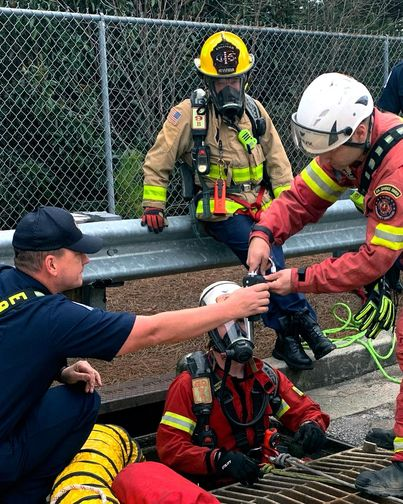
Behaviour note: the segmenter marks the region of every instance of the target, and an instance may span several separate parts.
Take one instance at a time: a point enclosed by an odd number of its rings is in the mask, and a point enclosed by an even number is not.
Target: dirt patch
[[[144,315],[150,315],[164,311],[175,310],[197,306],[199,297],[204,288],[215,281],[224,280],[229,280],[241,283],[246,270],[241,266],[223,268],[131,281],[126,282],[122,287],[111,288],[107,289],[107,309],[113,311],[129,311]],[[177,360],[186,353],[205,348],[207,343],[207,336],[182,343],[170,345],[162,345],[133,354],[115,358],[112,363],[95,360],[91,360],[94,366],[101,372],[104,384],[114,384],[140,377],[164,374],[175,369]],[[318,315],[319,323],[323,329],[337,327],[341,324],[336,321],[332,313],[332,308],[337,301],[347,303],[354,312],[360,307],[360,301],[355,294],[334,294],[306,295]],[[256,329],[255,340],[256,346],[255,355],[264,358],[271,355],[275,339],[275,333],[258,322]],[[292,259],[287,261],[288,266],[306,266],[324,259],[324,255]]]

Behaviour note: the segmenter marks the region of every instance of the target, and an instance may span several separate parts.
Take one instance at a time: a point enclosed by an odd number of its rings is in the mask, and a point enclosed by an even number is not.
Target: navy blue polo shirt
[[[385,111],[388,111],[396,114],[403,113],[403,60],[393,67],[378,102],[378,107]]]
[[[129,335],[135,321],[135,314],[110,312],[73,302],[61,294],[52,294],[41,284],[29,276],[11,267],[1,267],[0,272],[0,309],[5,306],[4,300],[11,295],[29,288],[42,292],[44,296],[32,298],[20,303],[14,308],[0,312],[0,440],[11,434],[15,428],[41,399],[68,358],[82,357],[87,358],[95,358],[110,361],[116,355]]]

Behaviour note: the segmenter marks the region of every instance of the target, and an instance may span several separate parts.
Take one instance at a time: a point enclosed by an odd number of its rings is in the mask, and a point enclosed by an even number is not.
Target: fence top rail
[[[194,27],[198,27],[202,26],[216,30],[241,30],[251,32],[256,31],[260,33],[288,33],[306,36],[335,36],[341,38],[357,38],[379,40],[402,40],[403,37],[384,35],[376,35],[352,33],[316,31],[270,27],[240,25],[236,25],[217,23],[210,23],[193,21],[173,20],[110,15],[101,13],[95,14],[64,11],[54,11],[18,8],[6,7],[0,7],[0,15],[12,16],[39,17],[84,20],[99,22],[111,22],[127,24],[160,25],[171,26]]]
[[[84,280],[86,284],[101,280],[109,283],[220,267],[238,265],[239,261],[232,251],[209,236],[187,216],[169,218],[169,227],[162,233],[157,235],[149,233],[141,224],[140,219],[106,221],[86,223],[79,225],[83,232],[90,235],[103,237],[104,245],[101,251],[91,256],[91,262],[85,267]],[[366,220],[355,208],[350,200],[340,200],[330,207],[318,223],[309,225],[296,235],[290,238],[283,247],[286,257],[292,257],[322,253],[355,250],[365,241],[365,226]],[[0,231],[0,257],[3,264],[13,264],[14,251],[11,244],[14,230]]]

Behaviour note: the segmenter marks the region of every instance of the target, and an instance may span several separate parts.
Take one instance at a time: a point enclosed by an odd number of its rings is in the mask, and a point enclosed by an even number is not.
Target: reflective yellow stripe
[[[231,167],[232,173],[232,179],[234,183],[241,183],[252,182],[256,183],[261,181],[263,177],[263,164],[260,164],[256,166],[246,167]],[[216,179],[223,178],[223,169],[219,165],[211,164],[210,167],[210,171],[208,177],[212,179]]]
[[[276,187],[277,188],[273,189],[274,197],[277,198],[278,198],[281,193],[286,190],[289,190],[291,186],[288,183],[287,185]]]
[[[226,213],[229,215],[234,214],[238,210],[246,208],[242,204],[235,202],[230,199],[226,199]],[[196,209],[196,215],[199,216],[203,214],[203,201],[200,199],[197,204]],[[271,200],[261,206],[261,209],[264,210],[268,208],[272,202]],[[214,206],[214,200],[212,197],[210,200],[210,210],[213,214]]]
[[[167,193],[167,189],[163,187],[157,186],[144,185],[143,194],[143,199],[148,200],[152,200],[157,201],[164,202],[166,201]]]
[[[166,411],[163,416],[160,423],[164,424],[183,431],[192,435],[196,426],[196,422],[191,419],[178,414],[172,412]]]
[[[305,395],[304,393],[295,386],[293,386],[292,389],[294,391],[300,396],[301,396],[301,397]]]
[[[277,412],[274,416],[278,419],[282,417],[290,408],[290,406],[282,399],[279,410]]]
[[[371,240],[371,244],[383,246],[392,250],[403,250],[403,228],[381,223],[376,226],[374,235]]]
[[[310,164],[300,173],[301,177],[309,188],[319,197],[324,200],[334,203],[338,199],[345,189],[332,180],[318,164],[315,160],[312,160]]]
[[[403,437],[395,437],[394,440],[394,453],[403,451]]]
[[[209,178],[216,179],[222,178],[222,167],[219,166],[214,164],[210,164],[210,171],[208,175]]]
[[[263,177],[263,164],[258,164],[260,165],[255,166],[240,168],[236,167],[232,167],[232,178],[235,183],[243,183],[251,181],[252,182],[259,182]]]

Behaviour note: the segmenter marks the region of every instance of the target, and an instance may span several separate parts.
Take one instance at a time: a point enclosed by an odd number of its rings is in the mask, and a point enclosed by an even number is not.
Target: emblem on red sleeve
[[[384,184],[375,188],[374,192],[375,196],[376,196],[382,193],[388,193],[397,199],[401,196],[401,191],[396,187],[390,184]]]
[[[380,220],[388,220],[392,218],[396,214],[397,206],[394,198],[386,194],[380,194],[375,200],[375,212],[377,216]]]

